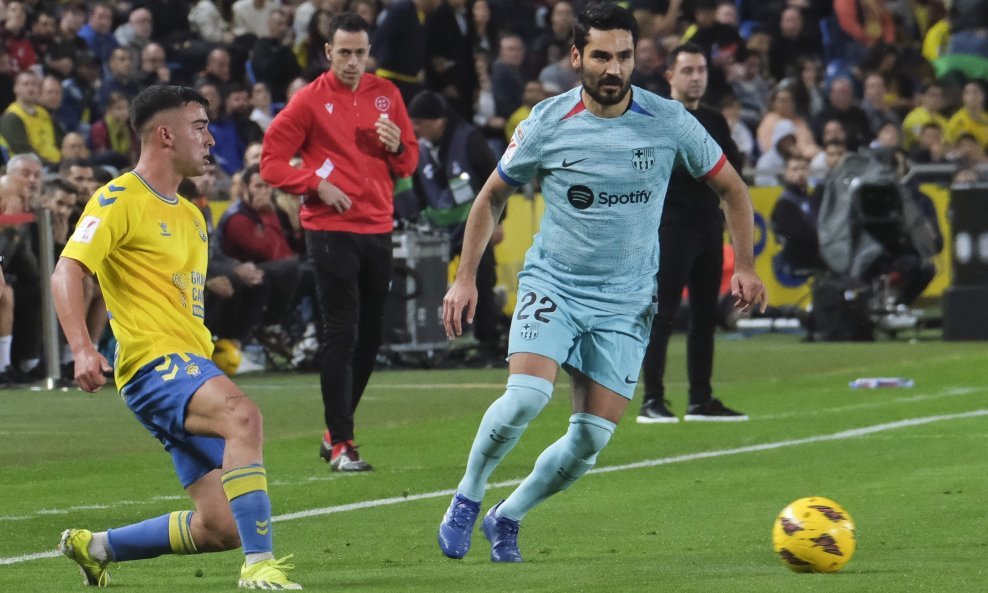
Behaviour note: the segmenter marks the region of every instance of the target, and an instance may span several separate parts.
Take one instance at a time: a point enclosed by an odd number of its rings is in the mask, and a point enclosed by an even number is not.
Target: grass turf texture
[[[276,554],[295,553],[293,576],[310,591],[382,592],[601,591],[859,592],[974,591],[984,587],[988,416],[958,418],[884,430],[866,435],[592,474],[529,514],[519,537],[525,565],[491,565],[488,543],[476,532],[473,549],[462,562],[442,558],[434,534],[450,495],[418,496],[455,488],[483,409],[503,392],[504,370],[385,371],[375,374],[358,414],[358,442],[376,472],[358,475],[333,474],[317,455],[323,416],[316,375],[255,375],[236,379],[264,410],[267,466],[275,516],[391,498],[402,502],[279,520],[275,527]],[[910,419],[988,410],[984,344],[930,341],[863,344],[804,344],[795,336],[770,335],[740,341],[718,340],[714,391],[729,405],[750,414],[750,423],[635,425],[642,387],[607,449],[599,456],[598,469],[651,460],[796,440]],[[17,592],[71,591],[81,586],[81,578],[67,559],[51,557],[20,561],[15,558],[51,551],[64,527],[99,530],[190,507],[171,470],[169,458],[109,389],[97,394],[0,391],[0,573]],[[813,495],[832,497],[849,511],[858,525],[858,550],[846,569],[834,575],[791,574],[772,553],[770,533],[774,516],[793,499]],[[191,557],[168,557],[113,566],[111,574],[115,591],[233,591],[242,554],[232,552]],[[541,450],[564,432],[569,411],[567,378],[561,374],[553,401],[494,474],[495,483],[523,478]],[[672,409],[682,414],[686,398],[683,338],[671,342],[667,388]],[[851,390],[846,383],[858,376],[903,375],[917,381],[913,389]],[[490,489],[481,512],[510,492],[510,486]]]

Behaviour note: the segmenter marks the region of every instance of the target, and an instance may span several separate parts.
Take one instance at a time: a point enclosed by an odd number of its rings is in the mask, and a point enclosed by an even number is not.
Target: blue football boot
[[[491,544],[491,561],[496,562],[523,562],[522,557],[518,548],[517,540],[520,523],[505,517],[496,517],[496,510],[504,501],[500,502],[488,511],[482,522],[482,530],[485,536]]]
[[[438,542],[443,554],[450,558],[457,559],[463,558],[470,549],[472,532],[480,510],[480,504],[456,493],[453,498],[449,507],[440,524],[438,534]]]

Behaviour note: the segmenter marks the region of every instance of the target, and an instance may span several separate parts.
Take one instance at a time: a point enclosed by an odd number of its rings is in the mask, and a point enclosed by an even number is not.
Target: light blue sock
[[[458,493],[473,501],[482,502],[488,478],[502,458],[513,448],[531,420],[535,418],[550,400],[553,389],[552,382],[531,375],[513,374],[508,379],[506,392],[489,407],[481,422],[470,452],[465,473],[457,489]]]
[[[598,416],[582,413],[571,415],[569,429],[565,435],[547,448],[538,458],[532,472],[498,508],[497,515],[521,522],[527,512],[554,494],[568,488],[579,478],[592,468],[596,461],[597,455],[606,445],[614,432],[616,424]]]

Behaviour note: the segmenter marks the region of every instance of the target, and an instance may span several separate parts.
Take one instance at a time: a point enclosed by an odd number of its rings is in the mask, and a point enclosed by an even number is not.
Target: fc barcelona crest
[[[633,166],[636,170],[645,171],[651,169],[655,162],[655,149],[651,148],[637,148],[632,151],[633,156],[632,161]]]
[[[528,341],[537,338],[539,333],[539,324],[535,322],[525,322],[521,327],[520,335],[521,339]]]

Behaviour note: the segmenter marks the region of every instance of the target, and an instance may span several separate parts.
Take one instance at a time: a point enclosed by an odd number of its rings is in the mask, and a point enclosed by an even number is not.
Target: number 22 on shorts
[[[517,317],[518,320],[525,320],[532,316],[538,321],[544,323],[548,323],[552,320],[546,316],[557,310],[557,306],[549,297],[544,296],[540,299],[535,292],[531,291],[526,293],[522,296],[521,305],[518,310]],[[538,307],[529,313],[529,309],[538,302]]]

